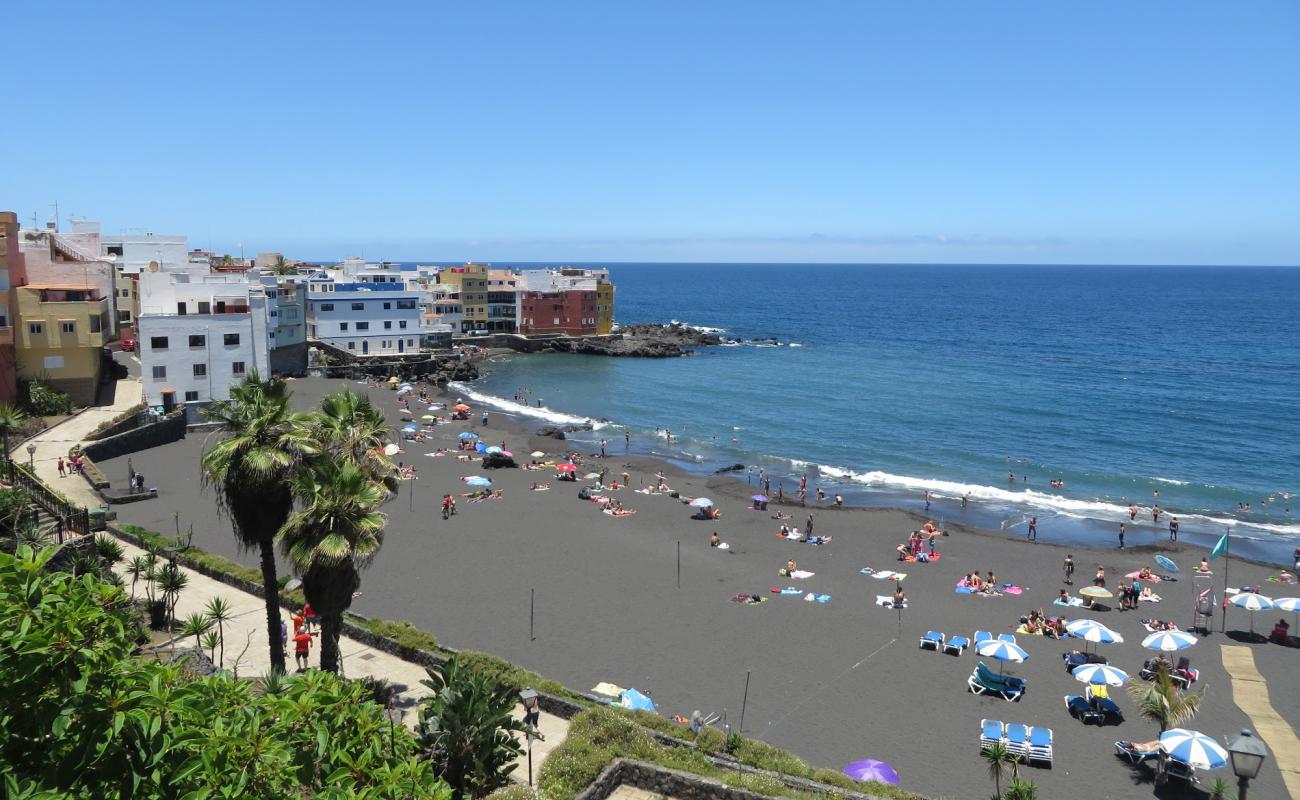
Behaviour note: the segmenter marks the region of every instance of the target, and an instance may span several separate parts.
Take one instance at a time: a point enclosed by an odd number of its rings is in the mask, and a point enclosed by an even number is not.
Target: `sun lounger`
[[[1189,785],[1198,783],[1195,773],[1195,768],[1186,763],[1170,757],[1166,763],[1166,773],[1169,778],[1183,780]]]
[[[973,635],[973,640],[976,647],[986,641],[992,640],[993,636],[990,632],[982,630],[976,630]]]
[[[1044,762],[1050,766],[1053,761],[1053,733],[1050,729],[1042,727],[1031,727],[1029,734],[1029,745],[1026,760]]]
[[[953,636],[945,642],[942,649],[944,653],[951,653],[959,657],[970,644],[970,642],[966,637],[960,636]]]
[[[981,751],[990,749],[993,744],[1004,742],[1004,726],[1002,722],[993,720],[984,719],[981,723],[981,734],[980,739]]]
[[[998,635],[998,639],[1004,642],[1007,642],[1012,644],[1016,644],[1017,642],[1015,635],[1011,633],[1003,633]]]
[[[1100,725],[1104,723],[1105,719],[1104,715],[1094,709],[1084,697],[1077,695],[1068,695],[1064,697],[1067,709],[1071,715],[1085,724],[1095,724]]]
[[[968,679],[968,687],[971,692],[980,695],[997,695],[1008,701],[1018,700],[1024,693],[1026,686],[1025,682],[1021,679],[996,674],[987,668],[982,661]]]
[[[1006,748],[1008,752],[1023,759],[1028,756],[1029,746],[1029,730],[1026,725],[1019,723],[1008,723],[1005,728],[1006,742]]]
[[[1104,722],[1112,722],[1115,724],[1121,724],[1124,720],[1123,714],[1119,707],[1114,700],[1107,698],[1096,698],[1091,701],[1098,712],[1102,714]]]
[[[885,607],[890,609],[895,608],[894,600],[892,595],[877,595],[875,604],[879,606]],[[905,601],[902,605],[903,608],[907,608],[907,602]]]
[[[931,649],[937,652],[943,647],[945,640],[945,635],[941,632],[931,630],[926,632],[926,634],[919,639],[919,645],[921,649]]]
[[[1116,741],[1114,744],[1117,756],[1125,759],[1131,764],[1135,766],[1139,765],[1151,759],[1159,757],[1159,749],[1144,750],[1138,749],[1132,742],[1120,741]]]

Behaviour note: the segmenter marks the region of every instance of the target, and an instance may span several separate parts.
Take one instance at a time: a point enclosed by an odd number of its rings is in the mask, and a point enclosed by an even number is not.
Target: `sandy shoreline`
[[[631,487],[613,494],[636,515],[615,519],[576,495],[581,484],[557,483],[554,471],[481,470],[478,463],[426,456],[439,446],[454,448],[457,434],[471,429],[519,454],[563,452],[566,443],[533,435],[538,420],[512,420],[490,409],[487,430],[477,420],[436,427],[429,443],[405,443],[400,458],[420,474],[383,508],[390,520],[384,549],[364,577],[354,610],[371,616],[411,620],[452,645],[494,652],[582,691],[603,680],[652,692],[661,712],[723,711],[737,725],[746,672],[751,678],[744,733],[793,750],[814,763],[837,768],[856,758],[877,757],[898,767],[906,788],[935,797],[983,796],[991,791],[977,748],[981,717],[1052,727],[1056,736],[1056,768],[1023,770],[1045,796],[1066,796],[1083,784],[1096,797],[1143,797],[1152,791],[1111,753],[1114,739],[1151,739],[1155,726],[1132,717],[1120,728],[1084,727],[1066,714],[1060,697],[1082,689],[1060,665],[1065,642],[1021,635],[1031,660],[1011,669],[1030,681],[1030,691],[1018,704],[972,696],[964,685],[978,658],[970,651],[958,658],[917,649],[916,639],[928,629],[970,636],[975,629],[1008,632],[1028,610],[1042,607],[1052,616],[1065,552],[1075,556],[1077,589],[1102,565],[1114,583],[1161,552],[1190,569],[1205,551],[1179,542],[1114,550],[1024,542],[997,531],[969,530],[950,523],[937,563],[899,565],[893,548],[924,520],[906,511],[879,509],[812,509],[817,533],[833,539],[820,547],[778,539],[772,513],[746,510],[752,487],[731,476],[694,476],[647,457],[625,456],[621,438],[607,445],[608,459],[587,462],[629,475]],[[159,500],[119,508],[122,520],[169,532],[177,510],[195,529],[195,544],[249,564],[197,482],[204,436],[192,434],[187,440],[131,456],[160,494]],[[1251,723],[1236,706],[1218,650],[1250,622],[1247,612],[1231,610],[1225,635],[1216,632],[1189,652],[1208,694],[1194,727],[1218,737]],[[1163,601],[1133,611],[1092,614],[1124,635],[1126,643],[1102,649],[1116,665],[1135,675],[1147,653],[1138,644],[1146,633],[1138,618],[1156,616],[1189,626],[1197,581],[1188,579],[1158,585]],[[1252,643],[1258,670],[1276,687],[1270,699],[1285,719],[1300,719],[1300,699],[1289,688],[1298,650]],[[724,513],[716,523],[694,520],[681,500],[635,493],[659,469],[683,496],[711,496]],[[487,473],[504,499],[459,503],[460,514],[445,523],[437,512],[442,493],[466,491],[461,477]],[[1025,588],[1022,596],[972,597],[955,593],[956,580],[975,568]],[[905,571],[909,608],[901,615],[871,604],[895,585],[859,573],[862,567]],[[1232,584],[1260,583],[1277,596],[1300,594],[1300,589],[1265,582],[1278,568],[1231,560]],[[303,408],[342,386],[365,391],[353,381],[294,381],[295,402]],[[1278,770],[1272,763],[1253,787],[1259,796],[1286,796]],[[826,604],[770,593],[771,588],[789,586],[832,597]],[[392,391],[370,389],[394,426],[400,426]],[[802,581],[779,577],[776,571],[792,558],[815,576]],[[125,479],[125,458],[101,464],[112,480]],[[535,641],[529,639],[529,589],[537,598]],[[729,602],[739,592],[770,598],[757,606]],[[732,547],[728,552],[708,547],[713,529]],[[1260,613],[1254,628],[1267,630],[1279,615]],[[809,511],[788,508],[800,528]],[[529,491],[532,482],[549,483],[549,492]],[[677,586],[677,548],[681,554],[681,587]]]

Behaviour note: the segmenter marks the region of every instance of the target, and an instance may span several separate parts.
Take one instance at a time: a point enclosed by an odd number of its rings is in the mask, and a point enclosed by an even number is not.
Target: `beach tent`
[[[656,711],[656,707],[650,697],[633,688],[630,688],[623,691],[620,696],[620,704],[625,708],[633,710],[643,710],[652,712]]]

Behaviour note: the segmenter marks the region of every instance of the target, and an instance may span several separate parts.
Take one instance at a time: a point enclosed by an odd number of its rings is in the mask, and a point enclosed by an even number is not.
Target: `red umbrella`
[[[557,465],[556,469],[559,471],[571,472],[576,471],[577,468],[576,465],[569,463],[563,463],[558,465]]]

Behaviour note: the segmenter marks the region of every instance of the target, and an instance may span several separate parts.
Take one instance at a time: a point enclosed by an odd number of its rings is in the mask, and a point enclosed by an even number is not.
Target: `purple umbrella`
[[[843,773],[854,779],[862,781],[873,781],[895,785],[899,784],[899,776],[895,769],[890,765],[884,762],[872,759],[867,759],[851,763],[844,768]]]
[[[761,494],[757,494],[752,496],[752,500],[757,503],[762,503],[769,502],[769,498],[766,496]]]

